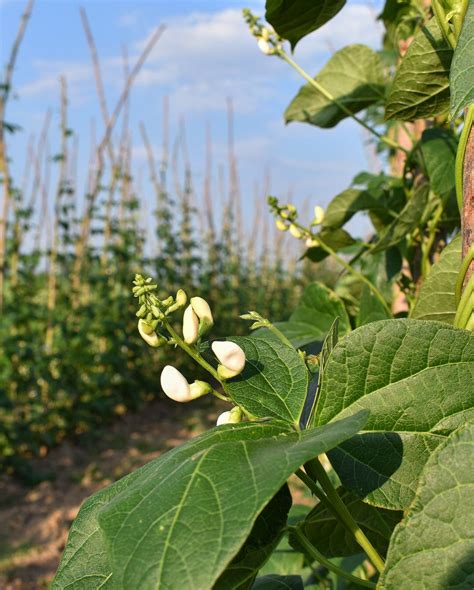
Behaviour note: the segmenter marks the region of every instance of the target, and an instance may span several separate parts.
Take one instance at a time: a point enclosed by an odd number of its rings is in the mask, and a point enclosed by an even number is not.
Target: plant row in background
[[[138,270],[146,269],[159,279],[160,291],[170,293],[183,286],[188,293],[198,292],[212,302],[222,331],[238,333],[244,326],[236,318],[241,309],[258,308],[273,317],[285,317],[295,302],[305,279],[301,272],[295,283],[294,264],[285,254],[284,241],[267,227],[256,241],[254,227],[250,236],[242,228],[236,160],[230,145],[228,187],[222,187],[223,197],[211,193],[211,171],[207,172],[203,194],[194,185],[182,130],[171,151],[168,146],[168,102],[164,100],[164,144],[161,162],[156,162],[145,125],[140,130],[147,152],[152,191],[145,194],[132,175],[127,99],[137,68],[161,33],[159,29],[125,81],[123,92],[113,113],[104,112],[104,136],[93,150],[87,192],[82,200],[76,174],[77,138],[68,121],[67,79],[61,79],[60,124],[61,143],[53,157],[49,154],[48,129],[52,124],[49,114],[36,144],[32,142],[26,155],[24,178],[11,178],[7,139],[17,130],[15,126],[2,122],[2,191],[6,223],[0,227],[1,282],[0,351],[0,453],[2,465],[24,472],[23,459],[38,453],[43,454],[66,435],[101,429],[106,421],[159,395],[158,365],[167,357],[143,352],[142,342],[137,333],[130,282]],[[9,96],[13,62],[2,89],[2,110]],[[122,133],[111,133],[121,112],[123,119]],[[94,45],[85,13],[81,13],[92,49]],[[144,217],[152,239],[144,243]],[[100,94],[100,66],[95,60],[94,65]],[[32,8],[30,3],[25,13],[27,18]]]

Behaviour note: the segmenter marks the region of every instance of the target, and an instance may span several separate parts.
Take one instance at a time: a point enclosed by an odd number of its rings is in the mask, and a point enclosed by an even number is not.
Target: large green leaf
[[[442,252],[439,261],[432,268],[421,288],[414,308],[411,314],[412,319],[431,320],[435,320],[452,324],[456,313],[455,294],[455,286],[461,263],[462,240],[459,234]]]
[[[454,54],[450,77],[451,91],[451,115],[454,116],[462,109],[474,102],[474,2],[470,0],[465,15],[461,33]]]
[[[276,548],[281,538],[283,530],[287,523],[288,513],[291,507],[292,498],[286,483],[281,490],[270,501],[258,517],[249,536],[240,550],[230,563],[214,585],[212,590],[246,590],[251,587],[256,576],[262,566],[268,559]]]
[[[453,51],[444,38],[435,18],[431,18],[427,25],[417,32],[397,71],[387,100],[385,114],[386,119],[400,119],[406,121],[427,118],[446,112],[449,108],[450,95],[449,86],[449,74]]]
[[[84,503],[72,527],[60,567],[53,583],[53,589],[90,590],[98,588],[154,590],[159,588],[200,590],[213,585],[247,539],[258,516],[296,468],[309,459],[332,448],[362,428],[367,416],[363,413],[323,428],[297,432],[282,424],[260,423],[246,423],[216,428],[154,460],[133,474],[94,495]]]
[[[294,348],[283,343],[279,339],[270,334],[264,338],[235,337],[231,339],[244,349],[247,361],[244,371],[236,378],[226,383],[225,388],[235,403],[244,408],[248,413],[257,418],[263,418],[274,417],[298,425],[303,409],[308,387],[308,371],[302,358]]]
[[[359,554],[361,550],[353,536],[324,504],[318,503],[302,522],[297,525],[314,546],[322,553],[328,557],[341,557]],[[348,508],[352,516],[378,551],[382,554],[386,553],[393,530],[402,517],[402,512],[375,507],[365,503],[349,491],[340,488],[338,491],[341,498]]]
[[[429,184],[420,184],[413,190],[413,194],[397,217],[386,227],[372,251],[377,252],[387,249],[401,242],[410,233],[417,227],[422,217],[428,201],[429,191]]]
[[[333,198],[326,210],[324,219],[322,225],[323,228],[335,228],[342,227],[345,223],[351,219],[353,215],[360,211],[364,211],[374,209],[384,209],[383,205],[374,196],[370,191],[362,190],[351,188],[344,191]]]
[[[367,46],[357,44],[348,46],[336,52],[327,63],[316,77],[317,82],[335,99],[346,107],[351,113],[355,114],[380,101],[384,98],[385,88],[385,80],[379,55]],[[298,121],[305,122],[324,128],[334,127],[337,123],[348,116],[343,110],[308,83],[300,89],[298,93],[287,108],[284,115],[286,122]]]
[[[431,188],[435,194],[441,197],[449,195],[455,188],[455,162],[457,146],[457,140],[452,132],[442,128],[432,128],[424,130],[421,141],[421,149],[423,158],[430,181]]]
[[[342,301],[333,291],[321,283],[311,283],[305,290],[297,307],[287,322],[276,323],[276,327],[282,331],[295,347],[301,347],[313,342],[322,342],[331,328],[335,318],[339,318],[339,331],[343,336],[351,330],[349,318]]]
[[[274,28],[279,35],[290,42],[293,50],[299,40],[313,31],[319,28],[335,16],[345,4],[346,0],[267,0],[265,18]]]
[[[404,519],[396,529],[390,545],[385,569],[377,587],[381,589],[394,590],[405,588],[412,590],[444,590],[448,589],[471,590],[474,585],[474,425],[470,423],[452,434],[435,452],[426,464],[415,499]]]
[[[295,575],[281,576],[279,575],[271,574],[257,578],[251,590],[303,590],[304,588],[302,577]]]
[[[474,334],[441,323],[415,320],[389,320],[368,324],[354,331],[339,342],[333,351],[326,367],[316,408],[315,423],[321,425],[364,409],[370,410],[370,416],[364,431],[329,454],[332,463],[344,486],[372,504],[391,509],[405,509],[413,499],[419,476],[431,452],[456,428],[474,414]]]

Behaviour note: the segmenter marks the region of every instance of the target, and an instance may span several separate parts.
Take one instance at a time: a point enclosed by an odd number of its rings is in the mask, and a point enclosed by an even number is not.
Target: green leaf
[[[297,307],[288,321],[275,324],[278,329],[283,332],[296,348],[315,342],[323,341],[331,327],[335,318],[339,318],[339,329],[342,336],[350,331],[350,321],[342,301],[333,291],[321,283],[311,283],[305,290]]]
[[[300,39],[319,28],[335,16],[342,8],[345,4],[346,0],[267,0],[265,17],[279,35],[290,42],[292,50]]]
[[[381,205],[371,192],[367,191],[351,188],[344,191],[333,198],[326,210],[324,219],[322,224],[322,228],[335,228],[342,227],[345,223],[351,219],[353,215],[360,211],[364,211],[372,209],[384,209],[383,205]]]
[[[390,319],[387,311],[380,301],[367,286],[364,284],[360,301],[359,313],[357,317],[357,323],[358,327],[373,322],[381,320]]]
[[[444,590],[450,588],[468,590],[474,588],[474,424],[470,423],[455,432],[435,451],[426,464],[415,499],[404,519],[396,529],[390,545],[385,569],[377,587],[383,589],[409,588],[413,590]]]
[[[474,3],[470,0],[464,17],[464,21],[454,54],[450,77],[451,91],[451,116],[455,116],[460,110],[467,107],[474,101]]]
[[[297,525],[314,546],[324,555],[330,558],[335,557],[342,557],[359,554],[361,550],[354,538],[328,508],[323,503],[318,503],[303,521]],[[402,512],[377,508],[361,501],[357,496],[346,490],[339,488],[338,492],[353,517],[380,554],[386,553],[393,530],[402,517]]]
[[[372,250],[373,253],[385,250],[399,243],[418,226],[428,201],[429,191],[429,185],[425,183],[417,185],[413,190],[413,194],[400,213],[385,229]]]
[[[430,181],[431,188],[435,194],[441,197],[447,195],[455,190],[455,161],[458,141],[452,132],[446,129],[440,128],[431,128],[424,131],[422,135],[421,144],[421,149],[423,158]]]
[[[266,338],[235,337],[231,339],[244,349],[247,361],[244,371],[236,378],[226,383],[225,389],[235,403],[245,409],[248,413],[257,418],[275,417],[291,423],[297,426],[304,406],[308,385],[308,371],[302,358],[294,348],[283,343],[277,338],[269,334]]]
[[[454,430],[474,414],[474,335],[467,331],[456,329],[441,323],[415,320],[389,320],[369,324],[357,329],[340,341],[333,351],[324,373],[316,409],[315,425],[321,425],[364,409],[370,410],[370,416],[364,432],[329,453],[332,463],[345,487],[372,504],[391,509],[406,509],[413,498],[419,476],[431,452]]]
[[[244,423],[216,428],[159,457],[131,475],[94,495],[84,503],[72,527],[63,557],[52,587],[56,590],[66,588],[70,590],[108,588],[115,590],[168,588],[179,587],[197,590],[211,588],[247,539],[258,516],[296,468],[311,458],[330,449],[362,428],[367,415],[363,413],[342,422],[303,432],[289,431],[286,425],[265,423]]]
[[[319,84],[352,113],[355,114],[384,99],[385,89],[385,79],[379,55],[371,49],[364,45],[356,44],[347,46],[335,53],[315,78]],[[284,115],[286,122],[298,121],[308,123],[324,128],[334,127],[340,121],[349,116],[332,101],[327,99],[309,83],[302,87],[287,108]]]
[[[282,576],[272,574],[257,578],[251,590],[303,590],[304,588],[302,578],[296,575]]]
[[[432,268],[421,288],[414,308],[411,314],[412,319],[429,320],[435,320],[453,325],[454,318],[456,313],[455,296],[455,287],[457,278],[461,264],[462,242],[460,234],[452,240],[452,241],[442,252],[439,261]]]
[[[333,250],[336,252],[356,244],[356,241],[342,228],[324,228],[313,237],[322,241]],[[304,256],[315,262],[320,262],[326,258],[329,254],[320,245],[315,247],[312,247],[307,250]]]
[[[288,513],[291,507],[292,498],[286,483],[281,490],[276,494],[258,517],[249,536],[240,550],[230,563],[214,585],[212,590],[227,590],[231,588],[235,590],[246,590],[251,587],[257,573],[273,552],[279,543],[283,530],[287,523]]]
[[[449,81],[449,74],[453,51],[445,39],[437,23],[436,18],[432,18],[427,25],[417,32],[404,57],[402,62],[397,71],[387,100],[385,114],[386,119],[400,119],[404,121],[428,118],[444,113],[448,110],[450,98]]]

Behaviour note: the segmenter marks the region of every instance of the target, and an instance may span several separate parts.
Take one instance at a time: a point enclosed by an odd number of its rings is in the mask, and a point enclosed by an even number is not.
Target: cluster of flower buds
[[[169,296],[161,301],[156,294],[157,285],[153,283],[150,277],[146,279],[137,274],[133,282],[134,286],[132,290],[134,295],[138,300],[140,307],[136,314],[138,318],[138,331],[147,344],[153,347],[159,347],[169,342],[168,337],[164,334],[160,332],[159,328],[167,317],[174,312],[184,307],[187,301],[187,295],[182,289],[178,290],[175,297]]]
[[[260,50],[266,55],[273,55],[278,53],[282,48],[282,40],[275,32],[272,28],[265,26],[261,23],[259,18],[254,15],[249,9],[243,9],[243,15],[248,25],[252,35],[257,38],[257,44]]]
[[[319,245],[317,238],[315,238],[312,232],[312,228],[322,224],[325,214],[324,209],[318,205],[314,207],[314,217],[309,228],[305,228],[297,222],[298,214],[296,207],[291,204],[280,205],[277,198],[270,196],[268,199],[268,203],[272,212],[276,218],[275,223],[277,228],[281,231],[289,231],[290,234],[297,239],[305,239],[305,243],[308,248],[315,247]]]

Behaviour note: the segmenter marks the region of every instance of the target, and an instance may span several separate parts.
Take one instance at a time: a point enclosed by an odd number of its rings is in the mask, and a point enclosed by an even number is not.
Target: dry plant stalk
[[[0,171],[3,181],[3,195],[2,214],[0,217],[0,313],[3,309],[5,274],[6,244],[7,227],[11,201],[11,189],[7,150],[5,138],[5,111],[11,88],[13,74],[17,57],[34,4],[34,0],[29,0],[21,19],[6,68],[5,77],[3,83],[3,91],[0,97]]]

